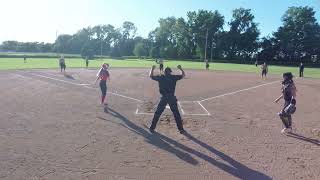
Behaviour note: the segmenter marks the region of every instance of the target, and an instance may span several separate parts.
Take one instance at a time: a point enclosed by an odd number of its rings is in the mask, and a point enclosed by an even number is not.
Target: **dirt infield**
[[[170,111],[166,109],[154,134],[150,134],[146,127],[150,124],[155,105],[159,98],[156,82],[148,79],[148,69],[111,69],[111,81],[108,87],[109,108],[107,114],[99,103],[100,92],[97,85],[92,85],[98,70],[70,69],[65,76],[56,70],[34,70],[0,71],[0,179],[120,179],[163,179],[269,179],[320,179],[320,125],[319,121],[320,93],[320,79],[295,79],[298,90],[297,111],[294,115],[294,133],[285,135],[280,133],[282,126],[277,114],[283,103],[276,104],[272,101],[280,95],[280,76],[270,76],[264,81],[256,74],[250,73],[199,71],[187,71],[187,78],[178,82],[176,95],[179,101],[179,107],[187,133],[183,135],[179,134]]]

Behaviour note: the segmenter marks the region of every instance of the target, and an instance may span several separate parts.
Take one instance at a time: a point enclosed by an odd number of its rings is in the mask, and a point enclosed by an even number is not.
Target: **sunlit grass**
[[[28,58],[26,63],[24,63],[23,58],[0,58],[0,70],[20,69],[53,68],[59,68],[58,59],[52,58]],[[153,65],[156,65],[155,61],[151,60],[146,60],[130,59],[124,60],[106,59],[98,60],[90,60],[89,67],[94,68],[100,67],[102,63],[109,63],[111,67],[116,67],[139,68],[149,68]],[[242,64],[220,63],[210,63],[210,70],[234,71],[247,72],[260,73],[260,68],[253,65]],[[165,66],[168,66],[174,68],[178,65],[182,65],[186,69],[204,69],[206,65],[202,62],[194,62],[177,60],[175,61],[171,60],[169,61],[165,61]],[[298,73],[298,67],[274,66],[269,66],[269,73],[274,74],[281,74],[284,72],[293,72],[297,77]],[[78,58],[73,59],[66,59],[67,68],[78,68],[85,67],[85,60]],[[311,77],[320,78],[320,69],[316,68],[305,68],[305,77]]]

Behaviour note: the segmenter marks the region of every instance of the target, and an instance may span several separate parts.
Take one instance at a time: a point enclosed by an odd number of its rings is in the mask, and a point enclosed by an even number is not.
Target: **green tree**
[[[93,59],[95,54],[93,46],[91,41],[91,44],[89,40],[88,42],[84,44],[82,48],[81,53],[82,58],[86,59],[84,58],[88,57],[89,59]]]
[[[1,46],[1,49],[4,51],[17,51],[18,48],[20,44],[18,41],[4,41]]]
[[[235,57],[239,57],[244,58],[250,56],[254,53],[255,53],[258,47],[258,38],[260,33],[257,27],[257,23],[254,22],[254,15],[252,14],[250,9],[239,8],[234,10],[233,9],[233,13],[231,21],[230,22],[229,21],[230,29],[225,35],[225,41],[224,41],[228,56],[231,59]]]
[[[173,32],[174,36],[176,39],[177,52],[177,56],[181,58],[192,58],[193,55],[195,55],[195,48],[196,48],[195,44],[192,40],[192,37],[191,30],[186,22],[183,18],[178,18],[176,21]]]
[[[279,58],[279,46],[277,44],[277,40],[275,38],[271,37],[263,37],[261,41],[259,47],[260,45],[261,50],[258,55],[258,60],[261,61],[261,60],[265,61],[274,60]]]
[[[292,60],[300,61],[301,58],[306,57],[310,60],[310,55],[319,53],[320,45],[320,28],[315,17],[315,12],[312,7],[305,6],[307,7],[290,7],[285,13],[282,18],[283,24],[282,26],[278,28],[277,32],[273,34],[278,43],[280,53],[283,54],[285,59]]]
[[[176,40],[174,34],[174,29],[176,22],[176,18],[174,17],[170,17],[166,18],[161,18],[159,21],[159,27],[156,28],[154,32],[154,34],[155,44],[154,42],[155,47],[158,47],[160,57],[164,57],[166,58],[171,57],[175,57],[178,55],[174,52],[178,52],[174,49],[177,47],[176,44]]]
[[[112,57],[121,57],[123,55],[121,50],[122,46],[122,35],[120,29],[115,29],[115,30],[112,34],[112,43],[111,47],[110,54]]]
[[[197,12],[193,11],[187,13],[188,19],[188,24],[191,29],[191,34],[192,34],[191,38],[195,44],[199,47],[200,51],[200,56],[205,59],[205,49],[209,50],[209,47],[211,47],[213,42],[212,39],[214,39],[216,33],[222,31],[224,23],[224,17],[217,11],[198,10],[200,11]],[[208,33],[207,44],[207,48],[206,45],[206,37]]]
[[[71,35],[63,34],[64,35],[59,35],[55,42],[55,43],[54,47],[56,52],[59,53],[70,53],[70,50],[72,46],[70,46],[70,44],[72,37]]]
[[[160,56],[160,51],[158,47],[151,47],[150,52],[151,53],[149,53],[152,58],[159,58]]]
[[[125,21],[123,24],[121,29],[120,30],[121,34],[121,38],[119,42],[120,52],[121,55],[128,56],[133,55],[133,51],[135,46],[134,38],[136,34],[137,29],[133,22]]]
[[[133,53],[134,51],[134,55],[139,57],[140,60],[142,56],[147,56],[147,51],[144,44],[141,42],[140,42],[136,44]]]

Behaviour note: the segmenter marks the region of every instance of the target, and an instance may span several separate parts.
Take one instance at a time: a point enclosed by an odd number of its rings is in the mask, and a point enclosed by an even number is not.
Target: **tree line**
[[[59,35],[53,44],[33,42],[25,43],[14,41],[5,41],[0,46],[1,51],[30,52],[53,52],[67,54],[79,54],[92,58],[95,56],[110,56],[114,57],[131,56],[161,58],[202,59],[230,59],[247,60],[251,59],[282,61],[306,61],[310,60],[311,55],[320,55],[320,27],[315,16],[314,8],[306,6],[307,7],[289,7],[282,17],[282,25],[270,36],[259,39],[260,31],[254,16],[250,9],[238,8],[233,10],[231,20],[227,23],[224,17],[219,11],[201,10],[188,12],[186,19],[182,18],[170,17],[159,19],[159,25],[149,33],[147,39],[136,35],[137,27],[131,22],[125,21],[121,27],[116,28],[110,24],[84,28],[72,35],[64,34]]]

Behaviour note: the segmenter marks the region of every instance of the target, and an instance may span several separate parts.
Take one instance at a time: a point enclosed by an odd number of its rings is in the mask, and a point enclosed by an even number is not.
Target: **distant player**
[[[164,75],[160,75],[156,76],[153,74],[155,67],[154,65],[151,70],[149,75],[151,79],[157,81],[159,85],[159,89],[161,96],[161,98],[153,117],[152,123],[149,129],[151,133],[153,133],[156,127],[158,121],[167,104],[169,104],[170,108],[173,113],[177,126],[178,130],[182,133],[184,132],[182,121],[178,108],[177,103],[177,99],[175,95],[176,82],[181,79],[185,77],[185,73],[180,64],[177,68],[183,73],[180,75],[171,75],[172,71],[168,66],[165,70]]]
[[[304,77],[304,65],[301,61],[301,63],[299,67],[299,77]]]
[[[86,66],[86,68],[88,68],[89,62],[89,57],[87,56],[85,60]]]
[[[296,104],[296,92],[297,90],[295,85],[293,81],[293,76],[291,72],[288,72],[283,74],[282,89],[282,93],[280,97],[275,100],[275,103],[278,103],[279,100],[283,98],[285,102],[282,111],[279,113],[278,114],[279,116],[282,121],[285,128],[281,131],[282,133],[289,132],[292,130],[292,119],[291,115],[295,112],[296,108],[295,106]]]
[[[160,74],[163,74],[164,62],[164,60],[162,59],[158,59],[157,62],[159,64]]]
[[[105,103],[106,99],[107,91],[107,80],[111,81],[110,80],[110,75],[108,70],[109,66],[109,64],[104,63],[101,68],[97,74],[97,78],[95,82],[96,85],[96,83],[100,78],[100,82],[99,84],[101,91],[102,94],[101,99],[101,105],[103,105],[107,106],[109,104]]]
[[[61,71],[62,73],[62,69],[65,73],[66,66],[64,56],[61,56],[59,60],[59,63]]]
[[[255,62],[255,66],[258,67],[259,54],[256,54],[255,57],[256,61]]]
[[[209,70],[209,65],[210,67],[208,60],[206,60],[205,63],[206,70]]]
[[[261,66],[262,74],[261,72],[262,78],[263,80],[264,78],[265,76],[265,80],[266,79],[268,71],[268,67],[266,63],[264,62]]]
[[[26,63],[27,59],[25,55],[24,57],[23,60],[24,58],[24,63]]]

